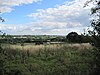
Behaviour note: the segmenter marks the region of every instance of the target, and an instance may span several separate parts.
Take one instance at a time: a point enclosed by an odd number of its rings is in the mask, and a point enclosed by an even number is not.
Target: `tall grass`
[[[0,59],[1,60],[4,62],[0,63],[4,65],[2,66],[1,67],[1,73],[0,75],[32,75],[91,75],[92,71],[93,71],[92,66],[93,62],[92,45],[91,47],[88,43],[87,45],[85,44],[55,44],[53,45],[27,45],[23,46],[17,45],[11,45],[4,47],[3,47],[1,52],[2,56]],[[4,59],[6,60],[3,60]]]

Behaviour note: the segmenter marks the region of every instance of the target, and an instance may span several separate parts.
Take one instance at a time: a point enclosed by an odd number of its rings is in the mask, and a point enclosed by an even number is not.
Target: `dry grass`
[[[4,44],[3,48],[7,48],[15,50],[17,49],[18,50],[29,50],[30,52],[34,52],[35,51],[48,49],[53,50],[57,50],[55,49],[61,48],[61,45],[57,44],[49,45],[37,45],[31,44],[27,44],[23,46],[19,45],[20,44],[16,45],[13,45],[9,44],[11,45],[7,45],[5,46]]]
[[[69,47],[77,47],[81,50],[82,49],[92,49],[94,47],[90,45],[92,44],[87,43],[83,43],[79,44],[77,43],[75,44],[68,44]]]
[[[15,45],[5,45],[7,46],[3,48],[9,48],[14,50],[18,49],[19,50],[29,50],[30,52],[34,52],[35,51],[48,49],[49,50],[55,50],[63,48],[64,46],[67,47],[78,48],[80,50],[88,49],[92,49],[93,47],[88,43],[84,43],[80,44],[76,43],[77,44],[58,44],[44,45],[38,45],[30,44],[26,44],[23,46],[19,45],[21,44]]]

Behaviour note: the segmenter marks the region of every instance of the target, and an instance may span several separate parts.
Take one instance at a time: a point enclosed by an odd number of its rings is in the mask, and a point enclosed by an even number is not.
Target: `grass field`
[[[6,75],[91,75],[91,74],[93,71],[93,65],[92,65],[94,61],[93,59],[92,48],[93,48],[90,44],[86,43],[87,44],[83,43],[84,44],[61,44],[45,45],[41,45],[27,44],[23,45],[25,46],[15,45],[2,45],[2,52],[1,52],[3,57],[0,58],[0,59],[5,62],[2,63],[5,65],[1,67],[5,67],[4,68],[1,73],[4,73]],[[1,59],[6,59],[4,60]]]
[[[63,46],[70,47],[77,47],[81,49],[83,48],[84,50],[84,48],[89,49],[93,48],[89,43],[85,43],[77,44],[79,43],[71,44],[67,44],[69,43],[63,44],[55,44],[43,45],[44,44],[38,45],[34,45],[34,43],[32,44],[33,43],[29,44],[31,43],[25,43],[24,46],[22,46],[19,44],[14,45],[10,44],[6,44],[2,45],[4,49],[5,48],[9,48],[14,49],[24,50],[22,49],[27,50],[33,51],[42,49],[46,48],[49,49],[53,50],[51,49],[56,50],[58,48],[62,48]]]

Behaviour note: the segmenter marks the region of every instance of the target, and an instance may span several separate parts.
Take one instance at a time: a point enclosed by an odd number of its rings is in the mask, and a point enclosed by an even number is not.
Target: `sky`
[[[90,25],[90,14],[89,16],[90,11],[90,7],[83,8],[84,4],[87,1],[85,0],[0,0],[0,13],[1,11],[0,16],[2,16],[5,20],[5,22],[0,22],[0,30],[8,34],[15,35],[66,35],[71,32],[77,32],[79,34],[83,33],[85,29],[86,32],[87,30]]]

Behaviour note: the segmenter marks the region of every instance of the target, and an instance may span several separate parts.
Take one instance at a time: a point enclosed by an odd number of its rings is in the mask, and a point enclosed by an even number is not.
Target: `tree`
[[[76,43],[80,42],[79,41],[79,35],[75,32],[71,32],[65,37],[67,38],[69,42]]]
[[[94,58],[95,62],[95,70],[94,74],[96,75],[100,75],[100,0],[91,0],[89,1],[88,1],[85,3],[85,7],[88,6],[89,3],[93,3],[94,5],[91,9],[91,15],[93,18],[91,21],[91,26],[93,27],[93,31],[89,31],[89,32],[91,35],[93,39],[92,41],[92,45],[96,47],[95,51],[94,49],[95,60]]]
[[[94,5],[91,9],[91,15],[94,19],[91,20],[91,26],[93,27],[93,31],[89,31],[89,35],[90,33],[94,39],[93,40],[93,45],[98,48],[100,49],[100,0],[89,0],[91,1],[87,1],[85,4],[85,6],[89,6],[87,5],[92,2]]]

